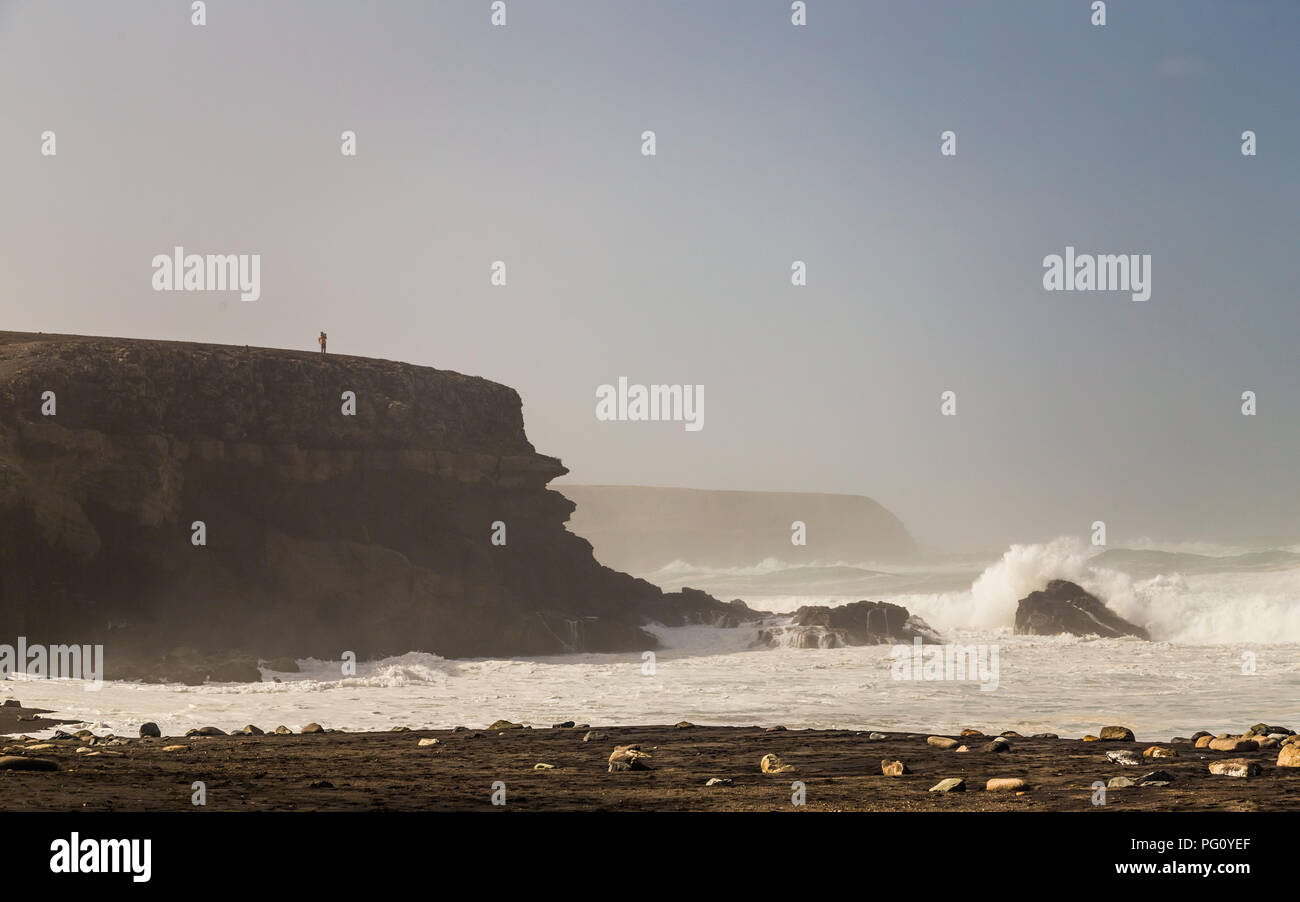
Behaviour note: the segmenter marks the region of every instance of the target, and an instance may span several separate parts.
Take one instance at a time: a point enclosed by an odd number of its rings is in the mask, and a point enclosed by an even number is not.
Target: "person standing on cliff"
[[[318,337],[318,342],[320,346],[320,350],[322,354],[326,353],[327,336],[325,332],[321,331]]]

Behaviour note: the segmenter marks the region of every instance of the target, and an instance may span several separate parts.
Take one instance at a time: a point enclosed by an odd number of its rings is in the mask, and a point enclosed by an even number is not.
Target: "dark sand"
[[[607,738],[584,743],[585,729],[548,728],[466,732],[438,731],[131,739],[124,746],[56,739],[51,750],[27,751],[35,743],[12,737],[0,739],[5,753],[45,757],[59,762],[58,772],[0,771],[0,810],[202,810],[191,803],[194,781],[206,782],[206,810],[490,810],[494,781],[506,783],[507,810],[794,811],[792,781],[806,784],[806,810],[927,811],[1300,810],[1300,768],[1277,768],[1277,748],[1234,754],[1195,749],[1188,743],[1159,743],[1176,749],[1179,756],[1128,768],[1108,762],[1104,752],[1124,748],[1138,754],[1151,743],[1012,738],[1010,751],[999,754],[978,751],[986,740],[963,738],[973,752],[944,751],[926,745],[926,734],[889,733],[881,742],[855,731],[765,731],[759,727],[595,727]],[[1092,782],[1120,775],[1136,778],[1158,768],[1174,775],[1172,786],[1109,789],[1105,806],[1092,805]],[[607,759],[616,744],[638,743],[652,755],[650,771],[607,773]],[[1211,775],[1206,768],[1212,760],[1241,756],[1261,763],[1263,775],[1245,779]],[[1021,776],[1034,787],[1023,794],[983,791],[986,779]],[[768,752],[799,768],[796,774],[764,775],[758,762]],[[882,776],[879,762],[886,757],[902,759],[914,773],[900,777]],[[927,791],[948,776],[965,778],[969,790],[960,794]],[[705,787],[710,777],[732,778],[733,787]],[[439,744],[421,749],[417,741],[436,736]],[[538,761],[554,765],[554,770],[534,770]],[[77,754],[79,746],[105,754]]]

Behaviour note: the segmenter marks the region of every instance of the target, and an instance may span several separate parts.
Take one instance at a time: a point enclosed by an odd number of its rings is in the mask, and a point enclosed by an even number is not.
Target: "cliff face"
[[[903,559],[914,553],[916,546],[899,519],[878,503],[864,496],[827,494],[705,490],[649,487],[563,485],[561,490],[578,504],[570,528],[592,541],[598,558],[610,566],[638,573],[649,573],[676,560],[712,567],[754,566],[767,558],[793,563]],[[806,523],[807,545],[797,546],[791,542],[793,521]]]
[[[389,361],[266,349],[108,338],[0,333],[0,634],[49,644],[104,642],[107,667],[183,645],[211,653],[239,649],[256,655],[336,658],[347,649],[365,658],[416,650],[454,657],[649,649],[657,645],[641,624],[735,619],[737,609],[690,590],[671,594],[595,563],[589,544],[563,527],[574,505],[546,484],[566,471],[557,459],[536,453],[524,434],[520,398],[512,389],[477,378]],[[492,545],[493,521],[505,523],[506,545]],[[344,392],[355,392],[355,416],[343,416]],[[204,523],[206,545],[193,544],[193,522]],[[42,414],[47,392],[54,392],[54,415]]]

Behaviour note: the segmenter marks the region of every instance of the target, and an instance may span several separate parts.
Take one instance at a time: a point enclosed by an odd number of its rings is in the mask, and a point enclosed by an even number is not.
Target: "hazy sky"
[[[1110,2],[1106,27],[1091,26],[1088,2],[808,2],[808,26],[792,27],[787,0],[507,0],[508,26],[489,24],[489,2],[208,2],[208,25],[191,26],[189,0],[0,2],[0,328],[311,348],[326,329],[332,352],[389,357],[483,376],[518,388],[532,443],[565,461],[572,481],[869,494],[893,510],[924,543],[994,550],[1010,541],[1086,534],[1093,520],[1106,520],[1112,541],[1300,537],[1300,306],[1296,253],[1300,246],[1300,3]],[[191,252],[262,254],[262,298],[151,290],[151,259],[179,244]],[[1125,292],[1044,292],[1043,258],[1070,245],[1085,253],[1152,254],[1152,299],[1135,304]],[[618,380],[705,385],[705,425],[597,422],[595,389]],[[508,287],[489,285],[491,261],[507,262]],[[793,260],[808,262],[808,286],[789,284]],[[342,130],[357,132],[357,157],[340,155]],[[957,416],[940,416],[940,393],[957,392]],[[1244,390],[1258,392],[1258,416],[1240,415]],[[641,156],[641,132],[656,131],[658,156]],[[1257,132],[1258,156],[1240,154],[1242,131]],[[44,130],[57,132],[57,157],[39,154]],[[940,155],[942,131],[957,132],[957,156]]]

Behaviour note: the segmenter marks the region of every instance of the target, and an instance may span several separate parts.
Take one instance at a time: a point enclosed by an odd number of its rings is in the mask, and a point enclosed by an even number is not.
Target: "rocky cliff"
[[[557,459],[537,453],[524,434],[520,397],[512,389],[478,378],[390,361],[269,349],[92,337],[0,333],[0,635],[48,643],[104,643],[108,676],[178,645],[213,653],[238,649],[256,656],[371,657],[417,650],[455,657],[654,649],[644,622],[734,621],[746,611],[691,590],[672,594],[596,563],[588,542],[564,528],[574,505],[546,484],[567,471]],[[505,545],[492,544],[497,521],[504,524]],[[347,391],[355,394],[355,415],[344,415]]]
[[[905,559],[915,553],[915,544],[899,519],[882,505],[863,495],[710,490],[630,486],[564,485],[560,489],[578,504],[570,528],[592,541],[598,558],[605,564],[635,573],[650,573],[676,560],[712,567],[748,567],[769,558],[792,563]],[[792,544],[792,525],[797,520],[806,525],[806,545]]]

